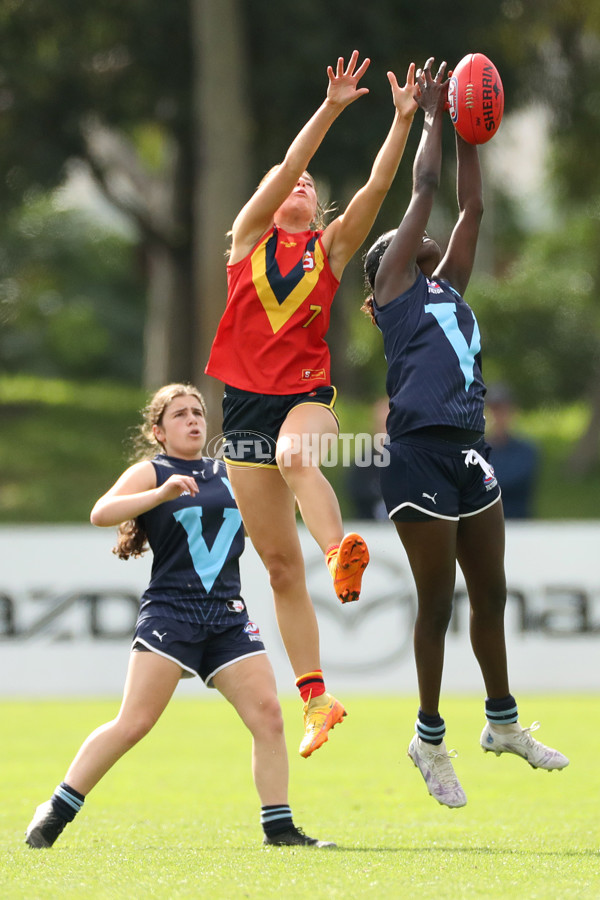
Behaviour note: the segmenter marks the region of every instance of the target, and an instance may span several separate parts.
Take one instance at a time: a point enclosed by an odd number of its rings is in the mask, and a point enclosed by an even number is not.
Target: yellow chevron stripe
[[[319,242],[315,242],[315,266],[313,270],[306,272],[301,280],[280,305],[271,288],[266,270],[266,246],[270,233],[255,250],[251,257],[253,282],[259,299],[268,317],[273,333],[277,333],[302,304],[312,291],[316,285],[324,264],[325,257]]]

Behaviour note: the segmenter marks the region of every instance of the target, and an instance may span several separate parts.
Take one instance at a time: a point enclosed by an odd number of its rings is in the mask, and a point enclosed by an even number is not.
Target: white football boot
[[[493,752],[498,756],[504,753],[511,753],[519,756],[526,760],[533,768],[539,768],[547,770],[561,770],[569,764],[568,758],[558,751],[546,746],[532,737],[531,732],[537,730],[540,726],[540,722],[534,722],[531,726],[524,728],[518,723],[491,725],[488,721],[481,734],[480,743],[484,751]]]
[[[440,745],[436,745],[424,742],[416,733],[408,747],[408,755],[421,773],[431,796],[441,804],[453,808],[461,807],[466,805],[467,799],[454,771],[451,760],[458,755],[454,749],[448,752],[443,741]]]

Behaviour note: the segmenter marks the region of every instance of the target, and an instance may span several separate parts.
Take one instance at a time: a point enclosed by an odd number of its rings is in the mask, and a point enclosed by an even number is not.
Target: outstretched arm
[[[442,63],[434,79],[431,74],[432,57],[426,63],[423,71],[417,73],[416,99],[419,105],[424,111],[423,130],[413,166],[413,190],[408,208],[389,246],[384,254],[375,279],[375,292],[378,306],[385,305],[410,287],[414,282],[418,271],[416,262],[440,180],[442,151],[442,130],[448,82],[443,80],[446,63]]]
[[[274,214],[291,192],[304,172],[333,122],[347,106],[369,91],[367,87],[357,87],[371,61],[367,58],[357,67],[359,52],[354,51],[345,70],[343,57],[338,59],[335,73],[331,65],[326,69],[329,81],[326,99],[293,140],[283,161],[259,187],[237,216],[232,227],[232,242],[230,262],[235,262],[247,255],[258,240],[272,225]]]
[[[459,217],[453,231],[445,255],[436,270],[435,275],[446,280],[462,295],[468,286],[474,262],[481,219],[483,214],[482,179],[477,146],[467,143],[456,133],[457,164],[457,195],[459,210]]]
[[[391,186],[401,160],[417,105],[414,98],[415,84],[415,65],[411,62],[404,87],[400,87],[394,72],[387,73],[391,88],[395,110],[392,126],[374,162],[369,179],[353,198],[344,213],[332,222],[325,230],[322,240],[334,275],[339,279],[346,265],[364,241],[371,229],[385,197]]]

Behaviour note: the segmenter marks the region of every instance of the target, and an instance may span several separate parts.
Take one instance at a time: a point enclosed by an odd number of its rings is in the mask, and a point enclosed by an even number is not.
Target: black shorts
[[[212,680],[219,671],[240,660],[258,653],[266,653],[257,625],[245,616],[242,621],[233,625],[219,625],[215,626],[178,621],[173,619],[146,615],[138,619],[132,645],[132,651],[151,651],[175,662],[183,669],[182,677],[199,676],[209,688],[214,687]]]
[[[231,387],[226,385],[223,400],[223,419],[224,449],[222,455],[228,464],[242,466],[263,466],[276,468],[276,445],[281,427],[287,416],[294,407],[306,404],[315,404],[329,408],[338,422],[334,407],[337,394],[336,388],[332,386],[324,386],[318,387],[309,392],[284,395],[267,395],[250,392]]]
[[[433,518],[455,521],[479,513],[499,500],[501,492],[492,468],[487,461],[491,448],[482,437],[474,443],[464,444],[424,435],[408,434],[386,445],[389,455],[389,464],[380,469],[381,490],[389,517],[395,521],[427,521]]]

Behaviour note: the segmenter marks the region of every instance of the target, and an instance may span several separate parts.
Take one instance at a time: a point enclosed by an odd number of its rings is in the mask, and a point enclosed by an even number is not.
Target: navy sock
[[[261,807],[261,823],[264,832],[267,837],[272,837],[288,829],[293,827],[293,822],[291,808],[287,805],[267,805]]]
[[[439,714],[433,716],[425,714],[420,708],[416,724],[417,735],[424,741],[436,745],[440,745],[444,738],[446,729],[445,722]]]
[[[492,726],[495,724],[509,724],[516,723],[518,719],[518,708],[515,698],[510,694],[503,698],[486,698],[485,705],[485,712],[487,720]]]
[[[85,796],[69,786],[66,782],[62,782],[55,790],[51,798],[52,806],[57,815],[67,822],[71,822],[82,807],[85,799]]]

